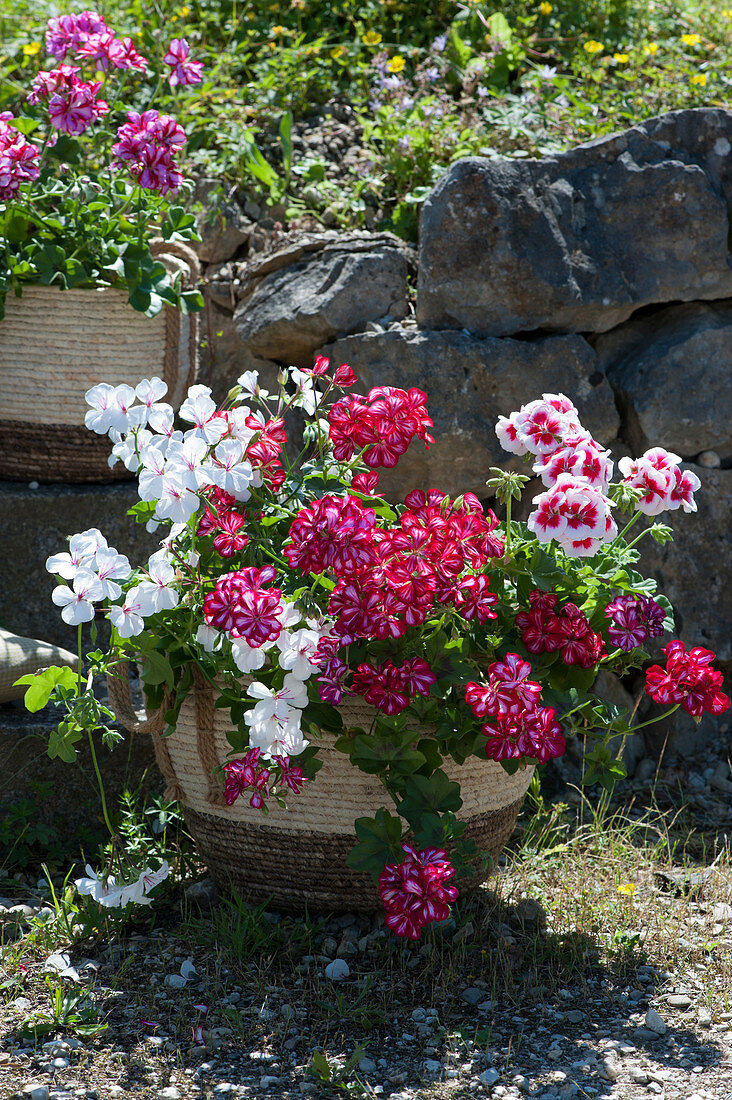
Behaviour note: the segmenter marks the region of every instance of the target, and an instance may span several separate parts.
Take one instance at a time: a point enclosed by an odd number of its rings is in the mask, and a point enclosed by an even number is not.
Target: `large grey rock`
[[[159,545],[159,538],[146,532],[145,528],[126,515],[127,509],[139,501],[135,485],[131,483],[97,486],[46,485],[34,490],[16,482],[0,482],[0,512],[6,519],[4,527],[4,552],[0,593],[0,624],[18,634],[36,637],[76,651],[76,629],[62,622],[60,611],[51,601],[51,593],[58,581],[45,570],[45,562],[48,556],[66,549],[69,535],[96,527],[100,529],[110,544],[127,555],[133,565],[143,562]]]
[[[424,327],[466,328],[479,335],[503,335],[535,329],[554,331],[606,331],[646,304],[732,297],[732,272],[728,256],[729,206],[732,187],[728,155],[732,141],[732,113],[719,108],[666,113],[631,129],[546,159],[521,161],[469,158],[456,162],[441,179],[423,206],[421,218],[417,318]]]
[[[421,441],[415,441],[393,471],[383,471],[380,483],[390,496],[399,497],[414,487],[438,487],[454,495],[469,490],[484,498],[489,495],[485,485],[491,466],[511,464],[512,459],[501,447],[493,430],[499,414],[507,414],[545,392],[563,391],[576,402],[584,424],[601,442],[609,442],[616,434],[619,421],[610,387],[598,367],[595,353],[581,336],[551,336],[531,341],[489,338],[481,339],[450,331],[426,331],[399,325],[386,332],[354,335],[323,348],[323,352],[337,362],[349,362],[359,379],[358,393],[379,385],[420,388],[428,395],[428,408],[434,422],[435,444],[427,451]]]
[[[193,198],[202,204],[202,209],[197,218],[197,227],[202,240],[194,245],[200,259],[207,263],[219,263],[232,259],[241,248],[248,243],[254,224],[248,219],[231,194],[219,180],[205,178],[197,182]]]
[[[732,300],[717,303],[691,303],[668,307],[628,322],[597,338],[595,345],[601,366],[621,401],[625,417],[625,432],[639,454],[651,446],[664,446],[686,458],[693,458],[703,451],[714,451],[724,460],[732,456]]]
[[[315,349],[339,336],[362,330],[368,322],[387,316],[398,320],[407,314],[407,278],[410,266],[410,250],[404,243],[388,234],[359,234],[340,238],[328,243],[319,251],[308,254],[298,261],[264,275],[239,305],[234,318],[239,336],[249,353],[257,357],[297,366],[311,366]],[[238,293],[245,293],[247,288],[244,282]]]
[[[677,636],[688,645],[699,645],[712,649],[721,661],[732,662],[732,636],[729,629],[732,618],[732,586],[729,582],[730,515],[732,511],[732,470],[703,468],[689,465],[701,480],[701,488],[695,493],[698,512],[686,514],[680,511],[662,514],[658,519],[673,526],[675,534],[674,542],[659,545],[646,535],[638,545],[641,552],[640,571],[657,579],[660,591],[670,599],[676,613]]]

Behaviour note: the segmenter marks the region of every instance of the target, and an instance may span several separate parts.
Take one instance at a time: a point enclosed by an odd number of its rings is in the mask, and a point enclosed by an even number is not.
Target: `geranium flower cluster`
[[[146,189],[165,195],[178,189],[184,180],[174,156],[180,151],[186,140],[184,130],[171,116],[161,115],[155,110],[148,110],[142,114],[132,111],[127,113],[127,122],[117,129],[118,141],[111,147],[117,164],[125,164],[134,180]]]
[[[478,719],[491,718],[481,727],[486,739],[485,756],[498,761],[528,757],[543,763],[564,753],[565,740],[554,708],[539,706],[542,685],[528,679],[532,671],[531,665],[515,653],[507,653],[502,661],[493,662],[487,669],[487,683],[482,684],[472,681],[467,684],[465,699]]]
[[[168,79],[171,87],[196,84],[201,82],[203,65],[190,59],[190,46],[185,38],[172,40],[163,59],[164,63],[172,69]]]
[[[704,647],[694,647],[687,651],[682,641],[674,640],[664,647],[663,652],[667,657],[665,669],[657,664],[648,669],[646,675],[646,693],[657,703],[679,705],[696,719],[706,712],[717,716],[727,711],[730,705],[730,699],[722,690],[723,678],[721,672],[714,670],[710,667],[716,655]]]
[[[565,664],[589,668],[597,664],[605,652],[604,644],[601,636],[593,631],[586,616],[574,603],[569,602],[558,609],[558,595],[536,589],[529,594],[530,611],[516,614],[516,624],[520,631],[523,643],[531,653],[558,652]]]
[[[504,449],[516,455],[535,456],[533,471],[540,476],[548,491],[534,498],[535,509],[527,520],[529,528],[541,542],[555,541],[569,557],[593,556],[603,544],[616,539],[617,527],[610,510],[614,505],[607,495],[614,466],[608,452],[583,428],[574,404],[564,394],[544,394],[541,400],[531,402],[509,416],[500,416],[495,431]],[[700,485],[698,477],[691,471],[680,471],[680,457],[657,446],[636,460],[621,458],[619,465],[625,484],[644,492],[637,506],[639,511],[651,516],[681,507],[686,511],[696,510],[693,494]]]
[[[321,503],[298,513],[290,532],[294,544],[284,550],[290,563],[305,572],[321,572],[326,565],[338,580],[327,610],[336,619],[331,632],[345,641],[355,638],[397,639],[410,627],[423,624],[436,602],[451,606],[464,617],[485,621],[496,614],[492,610],[498,598],[490,591],[488,578],[474,573],[503,552],[503,542],[493,533],[498,521],[492,512],[485,513],[475,495],[466,493],[460,502],[452,502],[436,489],[426,495],[419,490],[408,495],[397,527],[386,530],[376,527],[374,509],[364,508],[355,497],[327,501],[331,512],[325,517]],[[347,517],[343,539],[338,539],[340,513]]]
[[[457,888],[448,882],[456,874],[444,850],[433,848],[418,850],[407,844],[401,844],[406,856],[401,864],[386,864],[378,879],[379,893],[385,912],[385,923],[395,934],[415,940],[419,940],[423,928],[431,922],[446,919],[450,912],[450,905],[458,896]]]
[[[427,431],[433,426],[426,409],[426,394],[415,388],[405,391],[394,387],[382,386],[371,389],[365,398],[355,395],[346,395],[334,403],[328,414],[329,432],[335,456],[339,461],[348,461],[361,451],[365,466],[372,467],[383,466],[388,468],[395,467],[400,456],[404,454],[415,437],[423,440],[427,448],[434,441]]]
[[[249,500],[252,489],[261,486],[263,479],[276,486],[284,475],[278,457],[284,437],[281,419],[252,415],[248,406],[241,406],[224,416],[219,415],[209,387],[193,385],[178,413],[180,419],[194,426],[185,431],[174,429],[174,408],[161,400],[167,393],[167,385],[159,378],[142,380],[136,387],[100,384],[87,391],[86,400],[91,407],[85,417],[87,427],[99,434],[108,434],[114,443],[111,465],[121,459],[128,468],[139,473],[139,490],[142,501],[157,502],[152,527],[160,522],[186,523],[204,505],[205,511],[199,522],[200,534],[222,533],[216,549],[225,557],[246,545],[246,536],[232,510],[233,504]]]
[[[627,484],[644,492],[637,506],[637,510],[651,516],[681,508],[686,512],[696,511],[696,504],[692,495],[700,486],[700,479],[691,471],[680,471],[681,458],[661,447],[656,447],[647,451],[638,459],[621,458],[618,464]]]
[[[23,134],[11,125],[12,115],[3,112],[0,116],[0,202],[14,199],[22,183],[38,179],[40,173],[39,164],[40,150],[26,139]]]
[[[71,586],[59,585],[52,591],[52,602],[62,609],[61,614],[64,621],[73,626],[92,621],[95,614],[94,604],[106,600],[117,600],[123,593],[119,581],[127,579],[131,573],[131,566],[127,557],[108,545],[107,540],[98,529],[90,529],[75,535],[70,539],[69,550],[50,556],[46,562],[46,571],[71,582]]]
[[[55,130],[78,137],[108,114],[111,107],[100,95],[105,75],[112,70],[143,74],[148,70],[148,60],[138,53],[130,37],[117,37],[97,11],[84,11],[77,14],[67,14],[48,19],[46,33],[46,51],[61,63],[55,69],[43,70],[36,75],[28,100],[30,106],[46,103],[50,124]],[[127,112],[127,121],[117,129],[117,141],[112,150],[115,157],[113,167],[125,166],[134,180],[142,187],[164,196],[177,190],[184,179],[175,158],[185,142],[184,130],[171,117],[150,109],[141,114],[133,111]],[[170,69],[169,82],[172,87],[201,83],[202,64],[191,59],[189,45],[185,39],[172,39],[162,61]],[[83,67],[90,64],[102,79],[89,80],[80,75]]]
[[[79,78],[79,67],[63,65],[55,70],[38,72],[27,100],[32,105],[42,102],[46,102],[50,123],[56,130],[73,135],[80,135],[109,112],[109,105],[98,97],[102,81],[85,81]]]
[[[354,694],[362,696],[370,703],[387,715],[395,715],[405,709],[415,697],[428,695],[432,686],[436,681],[436,676],[423,658],[411,658],[397,667],[391,660],[379,666],[363,663],[359,665],[351,683],[351,690]]]
[[[299,793],[303,783],[307,781],[302,772],[302,768],[291,765],[288,756],[272,756],[270,767],[264,767],[259,764],[261,752],[260,748],[251,748],[244,757],[227,762],[224,766],[225,779],[224,784],[224,797],[227,805],[233,805],[242,794],[251,789],[249,804],[256,809],[263,809],[267,800],[280,788],[285,787],[294,793]]]
[[[628,651],[645,643],[648,639],[661,636],[664,630],[665,611],[653,598],[637,594],[625,594],[617,597],[606,605],[605,611],[612,623],[607,630],[609,638],[621,650]]]

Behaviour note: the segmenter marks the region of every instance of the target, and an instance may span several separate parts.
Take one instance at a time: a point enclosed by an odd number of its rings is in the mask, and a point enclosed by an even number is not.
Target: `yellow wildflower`
[[[613,53],[613,59],[619,64],[623,64],[627,63],[629,59],[629,55],[624,53]]]
[[[625,883],[617,886],[617,892],[623,895],[631,896],[635,893],[636,889],[635,884],[631,883]]]
[[[602,52],[604,49],[604,45],[596,40],[589,40],[583,44],[584,50],[589,54],[593,55]]]
[[[390,73],[400,73],[404,68],[406,63],[404,58],[398,54],[390,60],[387,65],[387,68]]]
[[[22,49],[23,55],[27,57],[32,57],[37,55],[41,49],[41,44],[37,42],[30,42],[32,43],[25,44]]]
[[[649,42],[644,47],[644,51],[646,55],[654,56],[657,53],[659,48],[658,43],[654,42]]]
[[[690,84],[701,86],[706,86],[707,80],[706,73],[696,73],[689,78]]]
[[[539,5],[539,10],[542,16],[546,16],[550,15],[553,10],[553,5],[546,0],[542,0],[542,1]]]
[[[346,53],[346,48],[343,44],[339,44],[332,48],[330,52],[331,58],[336,59],[342,56]]]
[[[362,37],[362,42],[368,46],[377,46],[382,40],[382,34],[373,30],[368,30]]]
[[[732,8],[728,8],[730,9],[722,9],[721,13],[724,18],[732,19]]]
[[[701,41],[701,35],[694,33],[689,33],[681,35],[681,42],[685,45],[689,46],[693,46],[698,45]]]
[[[176,14],[178,18],[185,19],[191,14],[191,9],[188,5],[184,5],[179,8]]]
[[[286,28],[280,25],[276,25],[271,27],[269,33],[270,37],[278,37],[286,33]]]

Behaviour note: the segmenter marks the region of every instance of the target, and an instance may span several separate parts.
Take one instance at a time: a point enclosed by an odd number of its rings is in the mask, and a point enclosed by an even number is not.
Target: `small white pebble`
[[[336,958],[325,967],[325,977],[335,980],[342,980],[346,978],[350,975],[350,969],[346,961],[342,959]]]

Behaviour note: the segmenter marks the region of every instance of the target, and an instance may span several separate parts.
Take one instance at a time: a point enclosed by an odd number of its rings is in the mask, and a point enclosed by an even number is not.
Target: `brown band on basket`
[[[355,842],[355,835],[294,831],[277,828],[272,817],[263,825],[231,820],[184,807],[184,816],[198,849],[215,881],[224,889],[234,888],[246,899],[255,902],[267,901],[276,908],[286,910],[373,911],[380,906],[378,890],[370,876],[353,871],[347,864],[347,857]],[[474,840],[481,852],[497,859],[513,831],[524,796],[507,805],[466,819],[466,837]],[[477,871],[472,877],[459,879],[456,884],[461,895],[469,893],[484,882],[487,875]],[[267,851],[267,860],[260,858],[263,850]]]
[[[107,464],[112,449],[109,439],[93,433],[86,428],[60,424],[40,424],[27,422],[0,420],[0,477],[27,481],[30,476],[48,482],[98,483],[129,479],[133,476],[120,461],[112,468]]]
[[[220,764],[215,742],[214,717],[214,694],[213,687],[201,671],[198,665],[193,664],[193,676],[198,756],[208,785],[207,800],[210,805],[225,805],[222,783],[214,773]]]
[[[164,725],[164,715],[169,703],[169,695],[166,687],[161,707],[145,720],[140,720],[132,705],[129,678],[129,662],[120,662],[117,666],[117,674],[108,674],[107,683],[110,706],[120,723],[131,733],[149,733],[152,738],[156,761],[166,783],[165,797],[171,800],[181,801],[184,796],[170,757],[166,738],[162,736]]]

